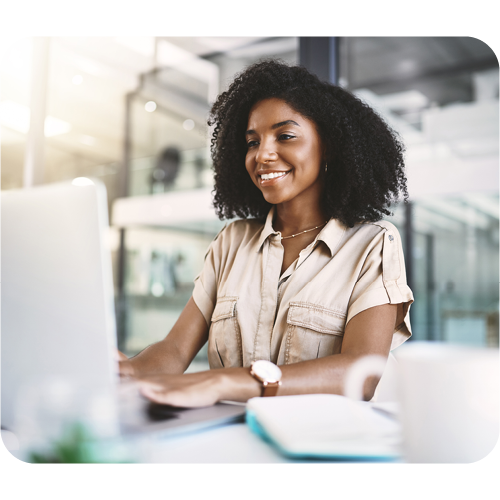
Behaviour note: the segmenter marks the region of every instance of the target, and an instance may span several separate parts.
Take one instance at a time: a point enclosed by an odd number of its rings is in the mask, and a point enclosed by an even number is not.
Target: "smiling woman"
[[[247,171],[255,185],[261,190],[266,201],[276,205],[295,199],[295,203],[308,204],[306,200],[316,202],[321,198],[322,184],[325,161],[322,143],[314,123],[294,110],[283,100],[274,98],[261,101],[254,106],[249,114],[248,129],[246,133],[248,149],[245,162]]]
[[[208,125],[215,125],[212,142],[215,183],[214,205],[220,218],[242,218],[226,226],[209,246],[203,269],[195,281],[194,293],[169,335],[130,360],[120,360],[120,373],[140,377],[143,393],[154,401],[182,406],[205,406],[224,399],[246,401],[250,397],[315,393],[343,394],[346,372],[353,362],[364,355],[377,354],[385,357],[411,335],[408,312],[413,296],[407,285],[400,237],[394,225],[380,220],[400,194],[407,198],[401,143],[374,110],[344,90],[322,81],[302,68],[270,60],[253,65],[238,76],[228,90],[216,99]],[[183,375],[195,355],[207,341],[210,371]],[[364,398],[371,399],[379,379],[372,378],[365,383]]]

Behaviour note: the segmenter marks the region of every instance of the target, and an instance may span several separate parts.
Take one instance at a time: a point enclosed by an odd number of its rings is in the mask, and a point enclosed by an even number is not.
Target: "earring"
[[[328,168],[327,163],[325,163],[325,173],[326,173]]]

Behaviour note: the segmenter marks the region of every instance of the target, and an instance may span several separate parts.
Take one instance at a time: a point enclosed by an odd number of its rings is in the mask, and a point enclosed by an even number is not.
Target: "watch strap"
[[[276,396],[279,386],[281,386],[281,381],[276,382],[272,383],[263,382],[262,386],[262,390],[261,397],[269,397]]]

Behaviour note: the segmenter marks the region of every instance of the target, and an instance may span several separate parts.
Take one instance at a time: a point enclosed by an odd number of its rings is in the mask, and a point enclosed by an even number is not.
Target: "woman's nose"
[[[277,160],[277,154],[274,147],[272,141],[268,140],[262,140],[259,145],[258,150],[256,155],[256,159],[257,163],[265,163]]]

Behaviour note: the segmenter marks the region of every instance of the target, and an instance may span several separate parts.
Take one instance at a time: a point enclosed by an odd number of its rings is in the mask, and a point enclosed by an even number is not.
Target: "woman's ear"
[[[327,162],[327,149],[326,145],[325,145],[322,140],[322,161],[325,165]]]

